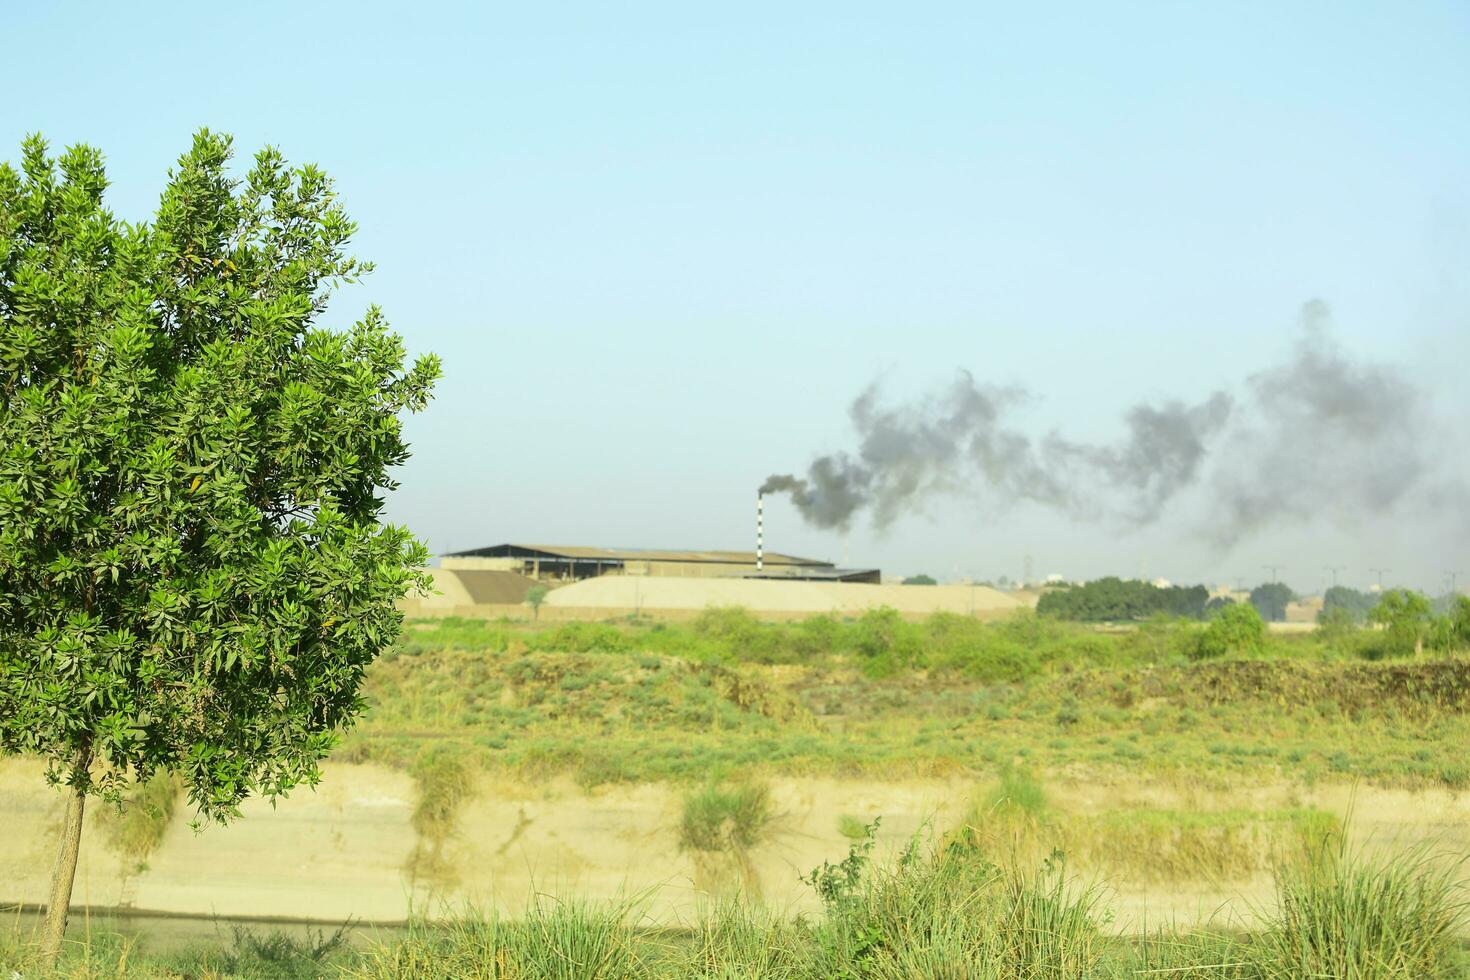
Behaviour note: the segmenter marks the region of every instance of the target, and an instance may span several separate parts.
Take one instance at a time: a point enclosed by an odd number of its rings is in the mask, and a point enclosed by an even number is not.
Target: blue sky
[[[1027,424],[1107,440],[1124,408],[1140,399],[1202,396],[1284,356],[1302,303],[1325,299],[1346,348],[1410,371],[1444,418],[1464,420],[1470,331],[1470,10],[1463,4],[802,5],[341,3],[221,5],[11,4],[0,16],[8,54],[0,64],[0,157],[15,159],[22,134],[40,129],[57,145],[86,140],[107,153],[117,214],[136,219],[150,214],[167,168],[199,125],[234,134],[245,157],[267,141],[329,170],[362,229],[356,249],[380,270],[339,297],[333,315],[347,320],[377,301],[414,349],[440,352],[447,372],[434,407],[409,426],[416,452],[389,510],[441,551],[507,540],[676,547],[749,547],[753,488],[771,470],[801,470],[813,455],[851,445],[846,404],[875,377],[895,401],[949,382],[957,369],[1034,391]],[[1271,561],[1301,590],[1320,586],[1323,564],[1348,565],[1345,580],[1365,585],[1370,566],[1428,588],[1465,555],[1464,525],[1423,510],[1349,524],[1306,521],[1217,553],[1182,513],[1137,533],[964,496],[936,499],[882,533],[862,525],[843,535],[806,528],[782,499],[769,505],[769,547],[905,572],[1016,577],[1025,567],[1075,576],[1140,573],[1207,582],[1260,578]],[[1463,441],[1446,434],[1445,453],[1462,457]]]

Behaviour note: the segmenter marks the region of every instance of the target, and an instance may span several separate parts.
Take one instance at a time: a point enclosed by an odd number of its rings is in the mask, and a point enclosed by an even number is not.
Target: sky
[[[386,511],[441,553],[507,541],[629,547],[752,548],[755,487],[771,472],[802,472],[814,456],[855,447],[849,404],[875,380],[888,404],[903,404],[969,373],[982,382],[1025,387],[1027,430],[1108,443],[1134,403],[1241,390],[1251,376],[1291,355],[1304,303],[1326,302],[1342,350],[1411,377],[1429,421],[1405,439],[1431,439],[1450,470],[1464,461],[1470,328],[1470,7],[1462,3],[985,4],[355,3],[5,4],[0,14],[7,55],[0,63],[0,159],[17,159],[24,134],[40,130],[56,147],[87,141],[107,154],[113,211],[132,221],[150,217],[168,169],[200,126],[233,134],[244,164],[265,143],[328,170],[361,229],[354,250],[379,270],[337,296],[330,316],[343,325],[377,302],[413,350],[441,354],[446,370],[432,407],[406,425],[415,452]],[[1300,514],[1222,547],[1200,528],[1209,507],[1187,498],[1142,529],[1002,500],[978,482],[926,497],[883,528],[861,519],[845,531],[808,527],[784,496],[767,502],[767,548],[893,572],[953,577],[1142,575],[1190,582],[1283,581],[1315,592],[1339,565],[1339,581],[1439,588],[1451,571],[1470,583],[1470,521],[1454,478],[1430,495],[1407,495],[1391,512]]]

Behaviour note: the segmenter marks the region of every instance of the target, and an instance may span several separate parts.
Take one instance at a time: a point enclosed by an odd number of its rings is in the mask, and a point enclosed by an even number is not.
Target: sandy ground
[[[663,785],[616,786],[585,793],[568,782],[534,785],[486,780],[461,815],[457,832],[440,853],[439,872],[414,877],[412,856],[418,843],[410,824],[415,788],[403,772],[367,765],[331,765],[318,791],[297,793],[274,809],[261,800],[246,804],[242,821],[192,830],[186,815],[175,821],[144,872],[129,873],[90,824],[83,845],[74,900],[77,905],[136,908],[179,914],[390,922],[419,911],[470,902],[516,912],[540,894],[604,900],[635,897],[653,921],[687,922],[711,897],[743,886],[779,910],[813,910],[813,898],[797,875],[845,855],[848,843],[836,829],[839,816],[883,817],[879,851],[893,853],[927,824],[943,829],[955,824],[978,784],[966,779],[877,782],[786,778],[770,783],[776,816],[767,839],[741,860],[684,854],[677,844],[683,790]],[[1178,785],[1058,783],[1052,795],[1057,805],[1079,812],[1138,806],[1263,809],[1307,805],[1351,815],[1352,837],[1387,845],[1427,839],[1457,853],[1470,853],[1470,795],[1324,786],[1308,790],[1277,785],[1213,794]],[[0,903],[42,903],[45,899],[61,805],[37,764],[13,760],[0,765]],[[1245,881],[1177,883],[1167,887],[1129,887],[1106,894],[1118,929],[1129,931],[1168,920],[1243,919],[1270,902],[1270,881],[1263,875]]]
[[[757,612],[855,613],[886,606],[905,613],[945,612],[991,616],[1006,615],[1022,608],[1023,604],[1001,592],[982,586],[914,586],[816,582],[780,582],[717,578],[692,578],[621,576],[606,576],[580,582],[552,591],[545,601],[549,607],[679,609],[738,606]]]

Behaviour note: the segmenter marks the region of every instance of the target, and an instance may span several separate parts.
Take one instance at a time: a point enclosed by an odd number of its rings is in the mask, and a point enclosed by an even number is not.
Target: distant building
[[[725,577],[759,579],[877,583],[882,579],[879,569],[840,569],[830,562],[765,552],[758,568],[755,552],[721,551],[692,551],[513,544],[502,544],[453,553],[441,557],[440,567],[449,570],[488,570],[512,572],[545,581],[569,582],[609,575],[665,577]]]

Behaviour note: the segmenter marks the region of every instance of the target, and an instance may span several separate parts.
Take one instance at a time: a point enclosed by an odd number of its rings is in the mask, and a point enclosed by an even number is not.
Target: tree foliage
[[[1288,605],[1296,599],[1295,593],[1284,583],[1274,582],[1260,585],[1250,592],[1249,602],[1259,613],[1262,619],[1268,622],[1280,622],[1285,620]]]
[[[231,141],[202,130],[171,172],[152,224],[121,223],[102,204],[107,183],[100,152],[80,145],[53,159],[39,136],[26,140],[20,170],[0,164],[0,750],[38,754],[79,793],[115,792],[127,776],[142,781],[161,769],[179,772],[199,813],[224,820],[252,793],[275,797],[318,777],[318,763],[363,706],[357,689],[365,667],[401,628],[393,600],[426,584],[423,549],[406,530],[379,522],[390,471],[408,457],[398,416],[424,408],[440,366],[430,355],[405,368],[405,348],[375,307],[347,329],[329,330],[320,323],[333,290],[371,270],[344,251],[356,227],[338,203],[330,179],[314,166],[290,167],[274,148],[260,152],[243,181],[230,177]]]
[[[1399,656],[1421,653],[1425,644],[1435,633],[1435,618],[1430,600],[1420,593],[1405,589],[1391,589],[1382,593],[1378,603],[1369,614],[1369,621],[1383,630],[1382,655]]]
[[[1122,621],[1143,620],[1160,614],[1193,619],[1203,618],[1209,595],[1204,586],[1173,586],[1162,588],[1149,582],[1108,577],[1080,585],[1048,590],[1038,599],[1037,614],[1073,621]]]
[[[921,573],[916,575],[910,576],[903,579],[901,584],[906,585],[937,585],[937,580],[930,575]]]
[[[1346,586],[1334,585],[1324,593],[1322,610],[1318,617],[1320,623],[1335,610],[1343,610],[1354,624],[1361,624],[1366,621],[1368,614],[1377,603],[1378,597],[1373,593],[1356,590]],[[1334,616],[1337,622],[1344,622],[1341,616]]]

